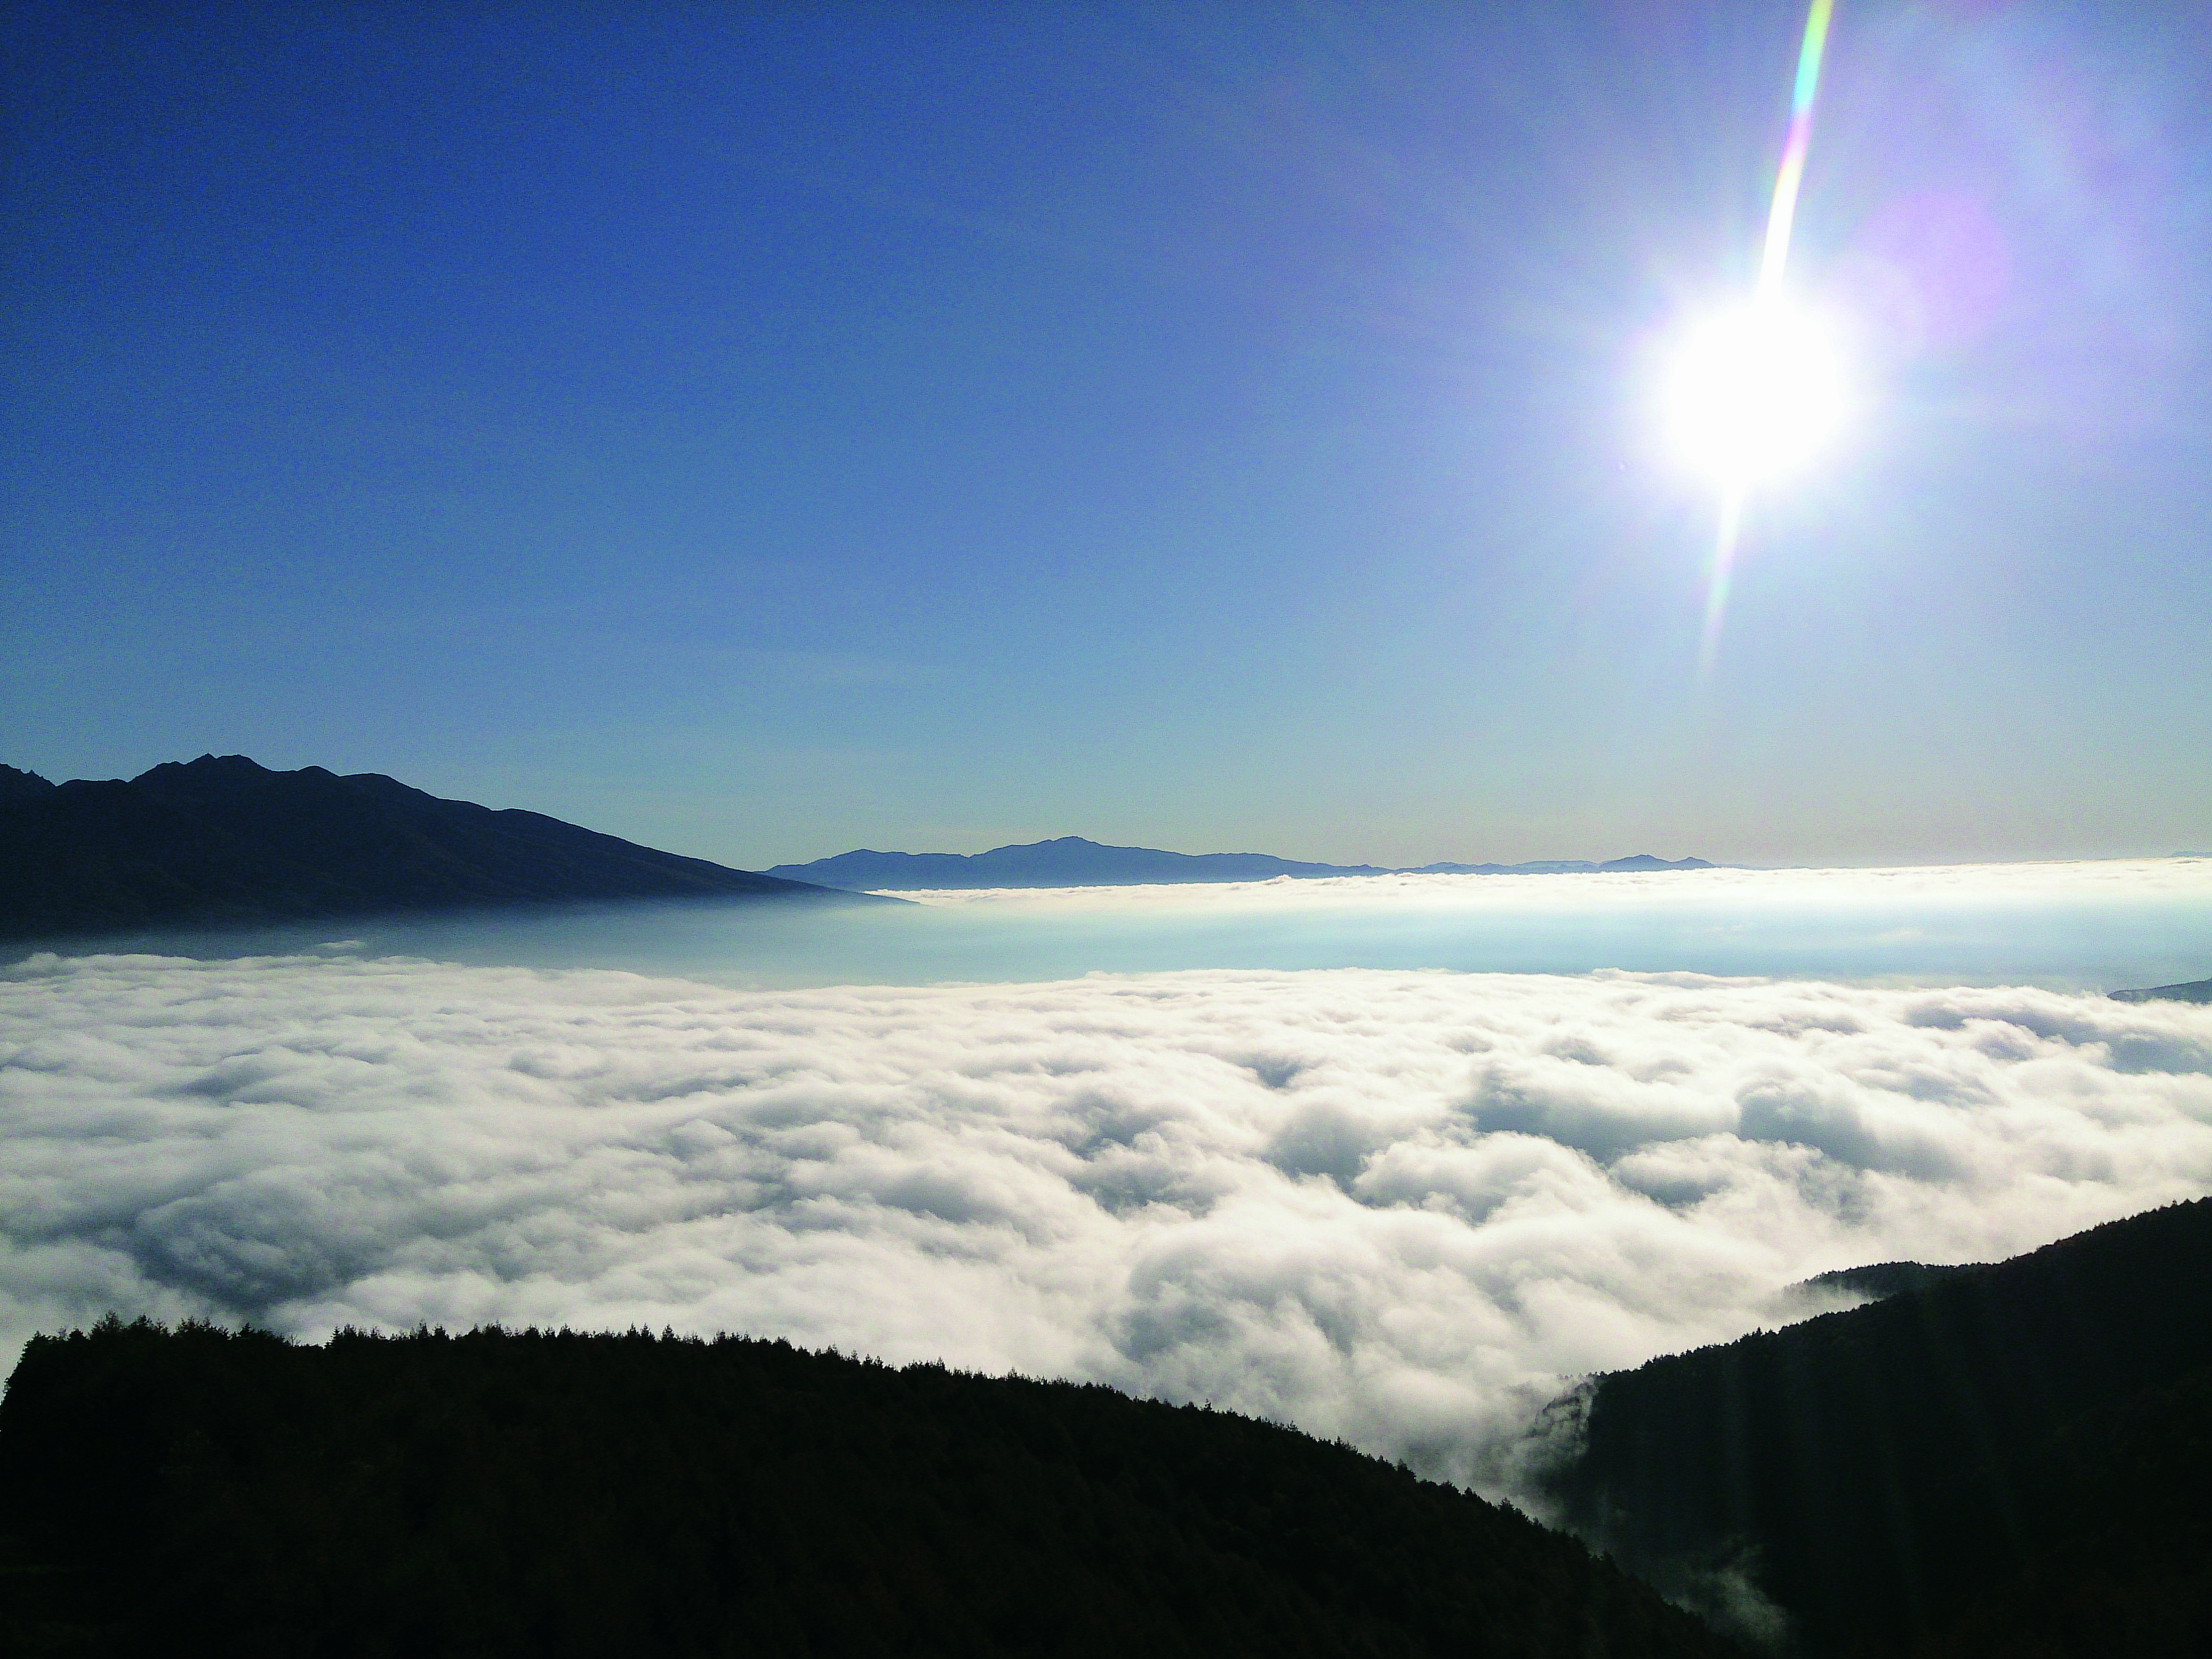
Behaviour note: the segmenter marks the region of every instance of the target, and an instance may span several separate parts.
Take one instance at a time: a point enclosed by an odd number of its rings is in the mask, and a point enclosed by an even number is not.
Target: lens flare
[[[1793,91],[1791,116],[1771,209],[1759,285],[1761,300],[1771,300],[1778,291],[1787,256],[1810,133],[1822,58],[1832,11],[1833,0],[1813,0],[1808,16]]]

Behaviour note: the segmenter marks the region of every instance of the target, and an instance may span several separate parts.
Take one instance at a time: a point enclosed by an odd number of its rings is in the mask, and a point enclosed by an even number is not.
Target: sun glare
[[[1674,355],[1666,387],[1668,422],[1674,442],[1686,460],[1734,490],[1796,467],[1823,446],[1841,425],[1846,407],[1844,375],[1832,332],[1817,316],[1778,301],[1763,301],[1707,320],[1690,332]]]

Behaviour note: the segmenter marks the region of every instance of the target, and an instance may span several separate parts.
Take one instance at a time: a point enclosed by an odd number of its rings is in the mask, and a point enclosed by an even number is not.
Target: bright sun
[[[1819,449],[1841,425],[1846,409],[1846,386],[1840,360],[1829,329],[1814,314],[1772,299],[1705,320],[1678,347],[1666,385],[1668,421],[1674,441],[1685,459],[1733,490],[1794,468]]]

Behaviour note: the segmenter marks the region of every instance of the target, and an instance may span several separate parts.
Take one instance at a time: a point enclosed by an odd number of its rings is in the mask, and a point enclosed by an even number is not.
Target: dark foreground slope
[[[15,773],[0,800],[0,938],[88,933],[162,924],[251,922],[313,916],[536,902],[665,898],[829,897],[823,889],[658,851],[533,813],[439,799],[380,775],[337,775],[319,768],[275,773],[242,757],[208,757],[161,765],[133,780],[52,785]]]
[[[109,1322],[88,1333],[32,1340],[0,1406],[0,1505],[13,1528],[21,1623],[79,1633],[82,1652],[210,1650],[242,1655],[1206,1655],[1704,1656],[1725,1651],[1717,1638],[1561,1534],[1341,1447],[1228,1413],[1136,1401],[1103,1389],[884,1366],[750,1340],[498,1333],[339,1337],[317,1349],[262,1335]]]
[[[2198,1200],[2109,1224],[2009,1261],[1962,1269],[1876,1304],[1599,1379],[1585,1397],[1586,1448],[1557,1489],[1574,1524],[1631,1569],[1686,1592],[1717,1592],[1722,1570],[1741,1568],[1789,1616],[1797,1650],[1811,1653],[2172,1656],[2212,1654],[2212,1534],[2203,1500],[2212,1487],[2212,1200]]]

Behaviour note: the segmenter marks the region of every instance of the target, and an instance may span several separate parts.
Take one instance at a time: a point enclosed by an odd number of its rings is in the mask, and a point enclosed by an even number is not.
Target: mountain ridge
[[[2166,1000],[2203,1004],[2212,1003],[2212,977],[2204,980],[2166,985],[2145,988],[2116,990],[2109,994],[2111,1000],[2129,1003],[2141,1003]]]
[[[850,902],[856,895],[659,851],[534,812],[440,799],[381,774],[337,775],[319,767],[274,772],[242,756],[204,756],[188,763],[164,763],[132,779],[52,783],[33,774],[0,769],[0,938],[58,937],[163,925],[213,925],[449,908],[654,898],[771,898]]]
[[[805,863],[771,866],[767,874],[860,891],[1124,884],[1179,884],[1291,878],[1305,879],[1395,874],[1513,874],[1608,873],[1716,867],[1702,859],[1665,860],[1646,853],[1602,863],[1583,860],[1540,860],[1518,865],[1440,863],[1415,867],[1330,865],[1255,853],[1190,854],[1103,844],[1079,836],[1062,836],[1036,842],[1011,844],[974,854],[888,852],[863,848]]]

